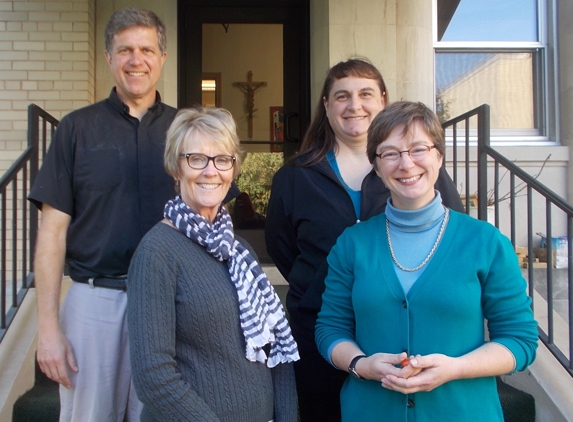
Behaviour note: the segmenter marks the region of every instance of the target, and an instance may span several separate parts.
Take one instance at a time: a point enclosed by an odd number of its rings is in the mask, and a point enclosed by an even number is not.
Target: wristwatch
[[[358,373],[356,370],[356,365],[359,360],[368,356],[364,355],[359,355],[355,357],[351,360],[351,361],[348,368],[348,372],[353,375],[356,379],[363,379]]]

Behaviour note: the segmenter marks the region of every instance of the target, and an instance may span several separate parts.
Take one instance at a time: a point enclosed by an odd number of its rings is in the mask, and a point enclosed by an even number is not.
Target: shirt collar
[[[122,102],[118,95],[117,96],[116,87],[113,87],[110,94],[109,98],[108,98],[114,108],[118,110],[121,114],[122,113],[129,115],[129,106]],[[154,104],[147,110],[152,112],[156,109],[161,102],[161,98],[160,93],[156,90],[156,98]]]

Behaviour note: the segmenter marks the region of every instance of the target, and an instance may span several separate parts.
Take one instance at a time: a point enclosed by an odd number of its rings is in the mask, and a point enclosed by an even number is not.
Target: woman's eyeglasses
[[[236,159],[234,156],[224,155],[220,155],[212,157],[203,154],[197,153],[188,153],[184,154],[179,154],[179,158],[186,158],[188,164],[190,168],[194,169],[201,170],[207,167],[209,161],[213,161],[215,168],[222,171],[230,170],[234,166]]]
[[[406,150],[402,151],[392,150],[387,150],[375,155],[385,162],[389,164],[395,164],[399,162],[401,158],[403,153],[407,153],[410,157],[412,161],[421,161],[425,159],[428,155],[431,150],[432,149],[437,147],[434,145],[429,146],[425,145],[418,145]]]

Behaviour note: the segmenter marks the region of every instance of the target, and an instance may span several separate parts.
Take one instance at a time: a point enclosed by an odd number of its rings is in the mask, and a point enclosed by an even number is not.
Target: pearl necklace
[[[431,258],[434,254],[443,236],[446,227],[449,220],[449,209],[444,206],[444,217],[440,229],[438,236],[430,252],[420,265],[414,268],[407,268],[402,266],[397,260],[393,249],[390,235],[389,222],[388,218],[386,218],[386,231],[389,249],[393,261],[402,271],[409,272],[413,272],[417,271],[426,265]]]

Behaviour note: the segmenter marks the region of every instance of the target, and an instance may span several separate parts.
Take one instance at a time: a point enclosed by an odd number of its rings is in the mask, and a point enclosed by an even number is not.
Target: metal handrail
[[[464,166],[465,186],[465,200],[466,212],[470,214],[470,150],[477,147],[477,203],[478,219],[487,221],[487,201],[479,198],[488,198],[488,192],[493,191],[493,203],[495,207],[495,226],[499,228],[500,224],[499,206],[500,200],[499,191],[500,179],[500,168],[505,169],[505,175],[509,175],[509,192],[510,210],[509,214],[510,230],[509,237],[515,248],[516,244],[516,200],[518,187],[515,180],[519,180],[519,191],[526,190],[527,208],[527,247],[528,289],[534,311],[536,306],[534,298],[536,280],[533,265],[534,260],[533,239],[533,192],[545,200],[546,239],[552,239],[552,210],[554,205],[566,215],[568,247],[567,262],[568,314],[566,318],[568,325],[568,353],[555,344],[556,326],[554,315],[553,283],[554,279],[552,240],[547,241],[547,264],[546,271],[547,287],[546,291],[547,301],[547,333],[542,327],[538,327],[539,337],[570,375],[573,376],[573,256],[572,252],[573,226],[573,206],[553,191],[490,146],[490,106],[485,104],[442,124],[445,132],[447,141],[451,142],[453,157],[451,164],[454,182],[458,187],[458,171],[460,164]],[[493,188],[488,191],[488,169],[493,166]],[[465,156],[461,163],[458,159],[458,149],[461,147],[465,148]],[[478,131],[471,130],[473,118],[477,118],[477,122],[474,126]],[[463,124],[463,130],[458,129]]]
[[[40,159],[46,155],[48,145],[52,138],[56,128],[60,121],[35,104],[30,104],[28,108],[28,147],[33,147],[35,154],[31,157],[30,176],[30,186],[32,186],[38,173],[40,165]],[[30,208],[30,243],[32,247],[30,250],[30,263],[34,260],[36,236],[38,227],[38,209],[34,206]],[[48,124],[50,129],[48,138]]]
[[[28,147],[0,179],[1,209],[0,214],[1,254],[0,271],[0,342],[3,337],[27,291],[33,282],[32,263],[38,225],[38,213],[36,207],[30,205],[26,198],[29,186],[33,184],[38,172],[40,160],[45,154],[58,122],[54,117],[32,103],[28,109]],[[573,207],[562,198],[495,150],[490,145],[489,106],[485,104],[442,124],[444,129],[452,131],[451,141],[453,149],[452,169],[454,182],[458,186],[458,148],[462,142],[465,149],[465,180],[470,181],[470,148],[477,146],[477,198],[488,198],[488,164],[490,160],[494,167],[494,203],[499,203],[499,167],[503,166],[510,175],[511,181],[510,195],[511,207],[511,241],[515,246],[515,177],[527,186],[528,215],[527,219],[529,267],[529,295],[534,296],[534,274],[532,266],[533,246],[532,211],[532,195],[534,191],[543,196],[546,202],[546,236],[551,240],[551,208],[553,204],[567,214],[567,237],[573,239]],[[539,337],[569,373],[573,376],[573,305],[573,275],[572,242],[568,241],[568,291],[569,357],[554,343],[555,331],[553,318],[552,261],[552,242],[548,241],[547,290],[548,332],[539,327]],[[7,196],[10,186],[12,187],[12,210],[11,227],[12,233],[12,299],[10,308],[6,309],[8,239],[7,234],[8,211],[6,206]],[[478,201],[478,219],[487,220],[487,201]],[[465,184],[466,213],[469,213],[470,183]],[[477,117],[477,136],[470,136],[471,119]],[[495,208],[495,225],[499,228],[499,207]],[[22,263],[20,285],[18,281],[17,261]],[[459,123],[464,123],[463,135],[458,136]],[[18,209],[18,197],[22,205]]]
[[[44,157],[59,120],[32,103],[28,108],[28,146],[0,179],[0,337],[1,341],[14,317],[29,288],[33,286],[33,275],[32,268],[38,223],[38,210],[26,200],[28,192],[36,178],[40,163],[40,158]]]

